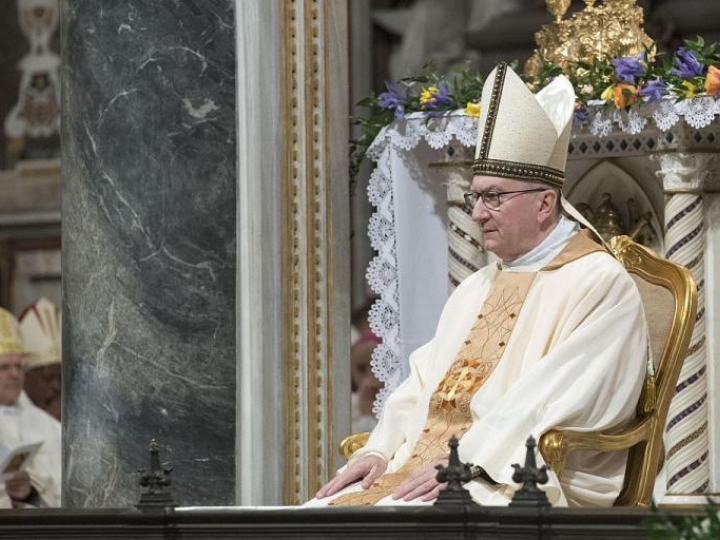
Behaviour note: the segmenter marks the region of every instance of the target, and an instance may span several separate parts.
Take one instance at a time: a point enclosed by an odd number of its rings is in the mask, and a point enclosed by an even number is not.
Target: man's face
[[[59,420],[61,412],[61,364],[58,363],[34,368],[28,371],[25,375],[24,389],[28,397],[32,400],[35,405],[44,410]]]
[[[480,197],[472,212],[472,218],[479,226],[482,232],[482,241],[484,248],[496,255],[505,262],[509,262],[528,252],[537,245],[542,229],[540,216],[543,191],[532,193],[516,193],[500,196],[500,209],[488,208]],[[477,192],[492,191],[501,192],[530,190],[542,188],[543,186],[518,180],[480,175],[476,175],[471,182],[471,190]]]
[[[15,354],[0,355],[0,405],[14,405],[16,402],[22,390],[24,381],[24,374],[22,364],[22,355]]]

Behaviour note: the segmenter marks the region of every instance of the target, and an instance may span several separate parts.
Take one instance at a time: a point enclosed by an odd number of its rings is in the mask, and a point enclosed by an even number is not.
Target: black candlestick
[[[170,475],[173,467],[162,467],[160,463],[158,443],[153,439],[150,444],[150,470],[146,471],[143,469],[139,470],[139,485],[144,488],[139,501],[137,508],[141,510],[154,510],[167,508],[176,506],[170,492],[166,488],[171,485],[172,481]]]
[[[440,491],[438,498],[434,504],[439,506],[448,505],[453,505],[474,504],[469,492],[463,484],[477,478],[481,479],[492,485],[498,485],[487,473],[482,467],[474,465],[470,463],[464,463],[459,459],[458,448],[459,443],[457,438],[452,436],[448,443],[450,450],[447,467],[440,465],[435,466],[438,471],[436,478],[439,483],[447,483],[447,487]]]
[[[464,488],[463,484],[472,480],[473,476],[472,465],[462,463],[459,458],[458,451],[458,439],[453,436],[449,441],[450,453],[447,467],[440,465],[435,466],[438,471],[436,478],[438,482],[443,483],[447,482],[447,487],[441,491],[434,504],[440,506],[446,505],[473,504],[472,499],[468,491]]]
[[[511,465],[515,470],[512,479],[514,482],[523,483],[523,487],[515,493],[509,506],[540,507],[549,507],[550,504],[544,491],[538,489],[538,484],[544,484],[548,482],[547,467],[544,465],[538,470],[535,455],[536,441],[531,435],[526,442],[526,459],[523,468],[518,464]]]

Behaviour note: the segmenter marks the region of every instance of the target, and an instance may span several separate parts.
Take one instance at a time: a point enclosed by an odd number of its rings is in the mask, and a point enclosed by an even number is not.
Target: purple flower
[[[447,88],[443,83],[439,83],[437,87],[430,87],[424,90],[420,99],[421,104],[424,110],[429,111],[435,111],[438,107],[445,106],[452,106],[453,102],[449,97]]]
[[[687,51],[684,47],[680,47],[676,53],[675,64],[677,67],[670,70],[671,74],[685,79],[700,76],[703,72],[704,66],[697,61],[695,54],[691,51]]]
[[[640,63],[644,58],[644,53],[641,53],[638,58],[632,57],[625,57],[617,59],[613,59],[612,62],[615,72],[615,77],[617,81],[623,82],[628,84],[635,85],[636,77],[641,76],[645,73],[645,67]]]
[[[584,123],[588,118],[588,112],[580,108],[576,108],[575,112],[574,113],[574,118],[576,122],[580,123]]]
[[[378,104],[381,108],[389,110],[394,110],[395,119],[404,119],[404,100],[400,95],[396,89],[390,82],[386,81],[385,84],[388,91],[381,93],[378,97]]]
[[[667,84],[660,76],[653,81],[649,81],[640,89],[639,94],[645,102],[651,103],[660,100],[667,92]]]

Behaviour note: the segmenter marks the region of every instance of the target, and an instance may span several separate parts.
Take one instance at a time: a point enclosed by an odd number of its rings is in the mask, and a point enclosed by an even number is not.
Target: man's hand
[[[442,459],[427,464],[421,467],[410,477],[401,484],[394,492],[391,497],[396,500],[401,499],[407,502],[421,497],[423,502],[434,500],[438,496],[440,491],[445,488],[447,484],[440,484],[436,478],[438,472],[434,466],[441,464],[447,466],[447,459]]]
[[[368,455],[351,464],[342,472],[320,489],[316,494],[316,498],[321,499],[333,495],[351,483],[361,479],[363,489],[367,489],[371,486],[373,482],[383,474],[387,468],[387,463],[380,456]]]
[[[12,499],[16,501],[25,501],[30,495],[32,490],[30,478],[27,472],[23,471],[18,473],[10,479],[6,481],[5,486],[6,492],[10,497]]]

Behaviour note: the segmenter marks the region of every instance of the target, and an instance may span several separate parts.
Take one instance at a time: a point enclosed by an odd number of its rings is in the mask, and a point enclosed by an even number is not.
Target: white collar
[[[4,405],[0,404],[0,416],[13,416],[18,414],[18,407],[15,405]]]
[[[556,225],[543,241],[530,251],[507,264],[500,262],[500,267],[503,271],[518,272],[531,272],[538,271],[552,261],[562,250],[579,229],[578,223],[569,219],[561,215],[560,219]]]

